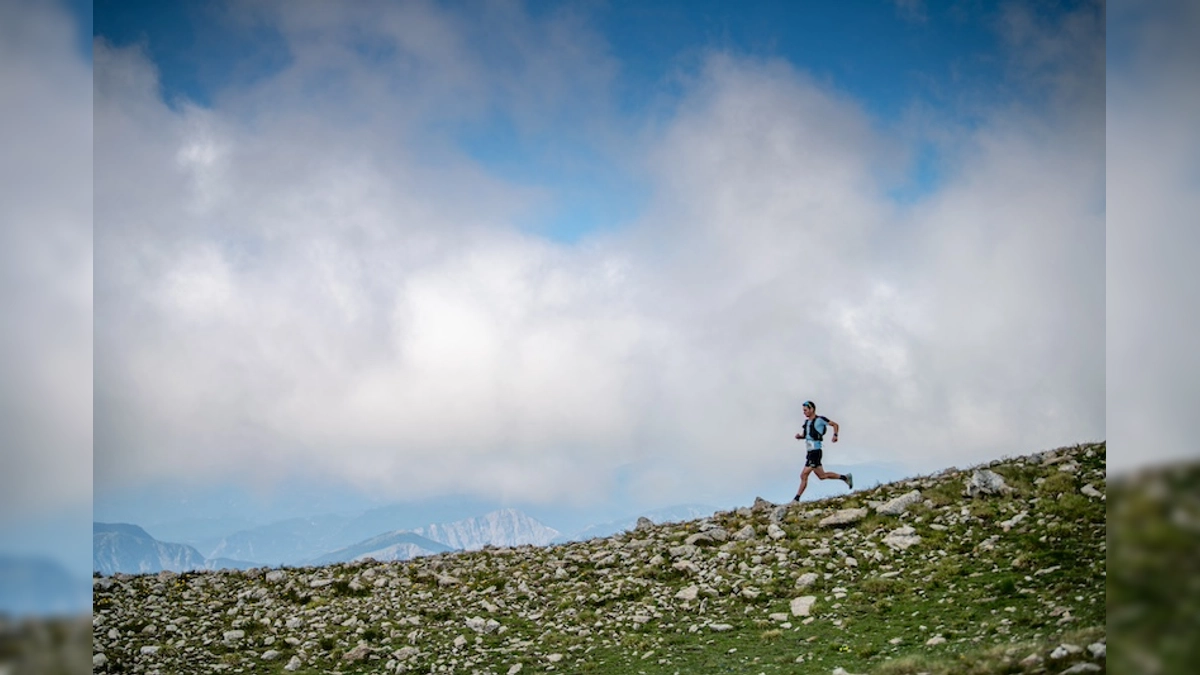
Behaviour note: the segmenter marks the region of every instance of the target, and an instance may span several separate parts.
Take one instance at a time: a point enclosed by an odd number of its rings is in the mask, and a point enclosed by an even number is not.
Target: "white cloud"
[[[566,118],[610,138],[634,124],[609,117],[611,62],[601,43],[568,16],[543,24],[510,12],[498,48],[459,39],[471,26],[422,5],[405,5],[446,40],[396,33],[406,22],[389,11],[364,17],[355,10],[317,21],[279,8],[295,61],[259,89],[228,92],[209,110],[163,104],[144,54],[98,44],[96,52],[96,221],[97,485],[110,488],[173,474],[269,481],[291,471],[334,475],[380,493],[411,496],[459,491],[537,501],[598,499],[622,473],[634,491],[666,500],[758,484],[795,464],[799,402],[810,397],[845,427],[837,462],[893,461],[926,468],[1103,437],[1102,115],[1069,99],[1048,120],[1015,110],[996,111],[979,127],[954,134],[952,178],[915,208],[890,201],[883,178],[905,162],[905,152],[855,101],[785,65],[715,54],[689,84],[671,117],[610,149],[647,178],[648,205],[635,224],[570,245],[533,236],[519,226],[547,196],[491,172],[454,150],[454,137],[429,121],[440,109],[466,119],[496,105],[542,135]],[[343,42],[350,28],[397,50],[383,65],[354,55]],[[336,99],[311,95],[332,67]],[[385,75],[411,62],[420,67],[388,88]]]
[[[1200,403],[1200,359],[1194,347],[1197,327],[1195,306],[1200,290],[1200,276],[1196,272],[1195,252],[1200,249],[1200,229],[1195,225],[1200,206],[1196,167],[1200,152],[1200,133],[1194,121],[1200,117],[1200,93],[1194,83],[1200,70],[1200,50],[1194,37],[1200,29],[1200,7],[1188,2],[1157,2],[1148,7],[1118,2],[1110,12],[1114,58],[1110,62],[1107,93],[1108,245],[1107,365],[1108,379],[1108,422],[1114,450],[1111,465],[1114,471],[1200,456],[1187,421]]]
[[[4,87],[4,104],[0,108],[0,291],[4,317],[0,330],[0,451],[3,461],[0,480],[0,524],[78,509],[91,501],[92,338],[92,285],[90,72],[85,60],[72,49],[75,42],[70,18],[43,3],[5,3],[0,9],[0,80]]]

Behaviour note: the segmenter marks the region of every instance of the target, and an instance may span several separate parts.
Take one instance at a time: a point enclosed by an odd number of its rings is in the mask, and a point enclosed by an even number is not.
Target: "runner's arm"
[[[828,420],[828,424],[833,427],[833,431],[832,442],[837,442],[839,426],[838,423],[832,420]]]

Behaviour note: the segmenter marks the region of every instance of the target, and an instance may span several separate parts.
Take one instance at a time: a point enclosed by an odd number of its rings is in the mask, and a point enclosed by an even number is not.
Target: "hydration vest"
[[[826,425],[822,425],[822,429],[827,429],[829,419],[824,416],[817,416],[810,420],[806,419],[804,423],[804,438],[819,441],[823,440],[824,430],[819,430],[815,423],[819,420],[823,421]]]

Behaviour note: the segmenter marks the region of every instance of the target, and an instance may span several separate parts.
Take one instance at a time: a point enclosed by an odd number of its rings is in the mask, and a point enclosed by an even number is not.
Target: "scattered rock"
[[[818,524],[821,527],[836,527],[848,525],[858,522],[868,515],[868,509],[864,508],[851,508],[840,510],[820,520]]]
[[[882,541],[885,545],[894,550],[905,550],[921,541],[921,537],[915,533],[915,528],[905,525],[892,530]]]
[[[1014,489],[1007,485],[1003,477],[998,474],[987,469],[976,469],[965,483],[965,496],[972,498],[983,496],[1010,494]]]
[[[1006,520],[999,523],[1000,527],[1006,532],[1010,531],[1014,527],[1028,516],[1028,511],[1021,511],[1021,512]]]
[[[790,609],[793,616],[809,616],[812,608],[816,601],[816,596],[801,596],[793,599],[790,604]]]
[[[1064,643],[1055,648],[1050,654],[1050,658],[1056,660],[1066,658],[1066,657],[1082,653],[1083,649],[1080,647],[1075,645]]]
[[[364,660],[371,653],[371,649],[368,645],[360,644],[342,656],[343,660],[352,662]]]
[[[875,512],[885,515],[901,515],[908,507],[921,501],[921,494],[919,490],[913,490],[905,494],[895,498],[877,507]]]
[[[480,634],[489,634],[496,631],[500,626],[499,622],[494,619],[484,619],[480,617],[473,617],[466,620],[466,626],[473,631]]]

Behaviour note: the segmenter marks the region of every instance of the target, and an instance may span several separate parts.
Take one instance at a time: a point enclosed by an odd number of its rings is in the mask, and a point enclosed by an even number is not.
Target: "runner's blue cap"
[[[810,400],[811,401],[806,401],[802,404],[804,408],[805,407],[815,408],[815,404]]]

